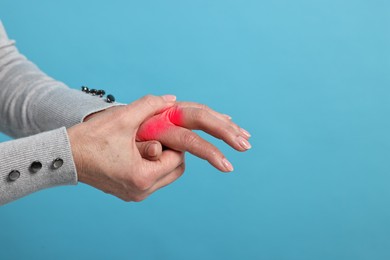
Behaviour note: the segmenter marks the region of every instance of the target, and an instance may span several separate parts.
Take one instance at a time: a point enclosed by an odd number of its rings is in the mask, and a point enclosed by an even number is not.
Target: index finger
[[[201,130],[215,137],[224,141],[228,144],[235,149],[239,151],[246,151],[252,147],[248,141],[249,137],[245,133],[242,128],[239,127],[230,121],[222,120],[217,117],[211,113],[203,109],[196,108],[190,107],[177,107],[177,108],[169,110],[169,120],[174,124],[188,129]]]

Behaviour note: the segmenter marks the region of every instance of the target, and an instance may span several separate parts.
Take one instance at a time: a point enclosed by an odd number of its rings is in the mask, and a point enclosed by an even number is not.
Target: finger
[[[216,111],[212,109],[206,105],[194,102],[181,101],[177,101],[176,104],[181,107],[192,107],[205,110],[220,119],[225,121],[229,121],[233,118],[232,117],[226,114],[223,114]]]
[[[216,117],[221,120],[231,124],[232,126],[240,131],[245,139],[249,139],[251,136],[251,134],[246,130],[240,127],[232,121],[232,117],[231,116],[226,114],[222,114],[212,109],[206,105],[193,102],[176,102],[176,104],[180,104],[181,107],[191,107],[200,109],[208,112]]]
[[[148,171],[149,178],[151,178],[153,183],[157,182],[160,179],[167,175],[175,169],[184,162],[184,153],[179,151],[176,151],[168,149],[163,151],[159,159],[155,161],[151,161],[145,160],[144,161],[148,170],[147,173]]]
[[[174,150],[181,151],[187,151],[196,156],[206,160],[215,167],[220,170],[224,172],[228,172],[233,170],[232,166],[219,149],[212,144],[203,139],[195,133],[185,128],[180,127],[176,126],[170,126],[169,130],[160,136],[159,141],[164,145]]]
[[[176,100],[176,97],[171,95],[159,96],[147,95],[126,106],[127,107],[127,111],[130,116],[126,117],[129,119],[128,122],[131,126],[137,127],[148,118],[156,114],[161,112],[174,105],[174,101]]]
[[[173,111],[169,116],[173,123],[181,126],[188,129],[192,129],[201,130],[211,135],[224,141],[235,149],[239,151],[245,151],[251,148],[250,144],[240,128],[231,122],[228,122],[220,119],[205,110],[191,107],[172,109]],[[175,113],[180,114],[180,117],[176,116]],[[176,120],[178,118],[181,120]]]
[[[162,178],[155,183],[147,192],[149,195],[156,191],[157,190],[162,188],[172,183],[182,176],[185,170],[185,164],[184,162],[180,165],[174,170],[167,175]]]
[[[162,154],[162,146],[160,142],[156,141],[147,141],[143,142],[136,142],[136,144],[142,158],[149,160],[154,161],[158,160],[161,156]]]
[[[145,199],[153,193],[159,189],[170,184],[180,177],[184,172],[185,167],[183,162],[182,164],[177,167],[172,171],[153,184],[151,187],[145,190],[140,192],[136,191],[137,194],[133,201],[141,201]]]

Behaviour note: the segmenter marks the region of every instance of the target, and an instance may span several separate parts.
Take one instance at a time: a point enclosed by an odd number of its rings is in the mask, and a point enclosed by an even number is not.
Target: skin
[[[185,169],[184,152],[187,151],[208,161],[218,169],[224,172],[232,172],[233,168],[222,153],[215,146],[198,136],[192,129],[202,130],[214,136],[223,140],[238,151],[244,151],[250,148],[248,140],[250,135],[231,121],[229,117],[214,111],[204,105],[188,102],[175,102],[176,98],[170,95],[160,97],[148,95],[128,105],[112,107],[89,116],[83,122],[68,129],[68,133],[77,170],[79,180],[103,191],[114,195],[126,201],[141,201],[157,190],[173,182],[183,174]],[[167,148],[162,150],[162,145]]]
[[[215,167],[221,171],[226,172],[234,170],[231,164],[225,157],[219,149],[199,136],[190,129],[201,130],[219,139],[223,140],[232,147],[239,151],[245,151],[251,147],[248,141],[249,137],[243,130],[226,117],[206,107],[199,104],[181,102],[161,113],[156,115],[144,122],[140,127],[137,134],[137,141],[159,140],[165,146],[177,151],[187,151],[198,157],[206,160]]]

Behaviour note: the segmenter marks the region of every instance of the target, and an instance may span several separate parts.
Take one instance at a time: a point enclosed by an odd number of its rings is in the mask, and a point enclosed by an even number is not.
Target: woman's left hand
[[[142,141],[157,140],[166,147],[178,151],[187,151],[198,157],[206,160],[215,167],[223,172],[232,171],[233,167],[220,150],[212,144],[202,138],[197,134],[190,130],[201,130],[215,137],[224,141],[238,151],[246,151],[252,147],[248,141],[250,134],[245,130],[241,128],[233,122],[229,116],[219,113],[201,104],[190,102],[176,102],[176,105],[161,113],[154,116],[143,123],[140,127],[137,133],[137,140]]]

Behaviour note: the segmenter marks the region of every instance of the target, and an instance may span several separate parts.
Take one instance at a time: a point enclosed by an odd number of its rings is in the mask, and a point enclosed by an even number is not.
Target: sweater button
[[[103,90],[97,90],[96,95],[101,96],[99,97],[103,97],[105,95],[105,91]]]
[[[97,93],[97,90],[95,89],[90,89],[89,93],[93,95],[94,97]]]
[[[106,100],[108,103],[112,103],[115,102],[115,97],[113,95],[109,94],[109,96],[108,94]]]
[[[30,171],[33,173],[37,173],[42,167],[42,163],[39,161],[35,161],[31,163],[30,167]]]
[[[82,92],[89,93],[89,88],[86,86],[82,86],[81,88]]]
[[[9,181],[16,181],[20,176],[20,172],[16,170],[12,170],[9,174],[8,177]]]
[[[60,158],[55,158],[57,159],[53,160],[52,164],[52,168],[55,169],[56,169],[60,168],[63,164],[63,160]]]

